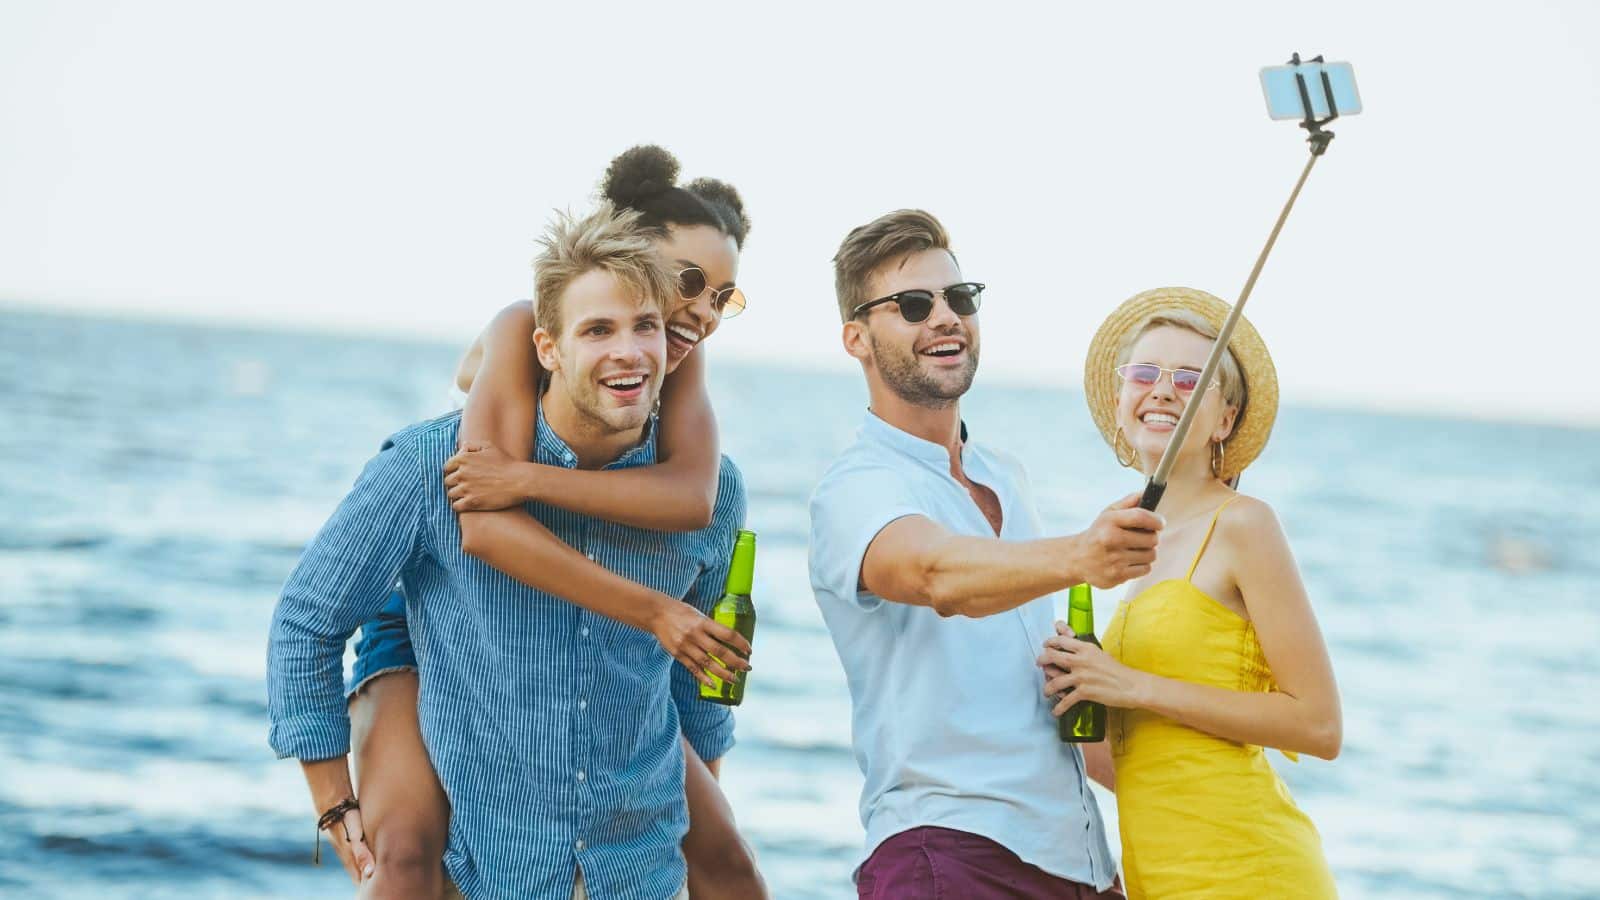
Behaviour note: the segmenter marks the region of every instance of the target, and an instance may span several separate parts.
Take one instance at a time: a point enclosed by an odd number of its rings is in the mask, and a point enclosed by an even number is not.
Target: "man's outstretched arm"
[[[931,607],[944,616],[981,617],[1013,609],[1038,597],[1084,582],[1106,589],[1149,573],[1163,520],[1155,514],[1137,508],[1139,495],[1133,494],[1102,512],[1088,529],[1076,535],[1027,541],[1012,541],[956,534],[922,515],[905,515],[886,524],[871,541],[861,562],[860,586],[886,600]]]

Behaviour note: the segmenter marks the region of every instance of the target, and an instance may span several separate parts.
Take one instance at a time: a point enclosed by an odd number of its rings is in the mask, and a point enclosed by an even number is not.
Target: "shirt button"
[[[586,780],[586,773],[582,770],[580,770],[576,773],[576,777],[579,782],[582,782]]]
[[[578,708],[581,710],[585,710],[587,706],[587,701],[581,698],[578,702]]]
[[[585,626],[581,628],[580,634],[586,638],[589,634],[589,628]]]
[[[574,847],[575,851],[582,851],[585,847],[585,842],[581,839],[579,839],[575,842]]]
[[[595,555],[592,551],[586,554],[586,558],[591,561],[595,561]]]

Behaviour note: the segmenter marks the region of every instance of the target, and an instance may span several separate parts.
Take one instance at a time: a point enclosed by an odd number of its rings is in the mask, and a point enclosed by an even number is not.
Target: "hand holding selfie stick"
[[[1309,132],[1310,156],[1276,222],[1239,296],[1222,325],[1200,375],[1198,384],[1192,393],[1155,471],[1149,479],[1139,504],[1142,509],[1154,511],[1163,496],[1169,476],[1206,392],[1210,387],[1243,309],[1290,212],[1317,159],[1324,154],[1334,135],[1322,127],[1340,116],[1329,72],[1324,66],[1320,55],[1312,60],[1320,74],[1321,87],[1329,115],[1319,118],[1314,114],[1315,106],[1303,72],[1292,71],[1304,117],[1299,124]],[[1304,65],[1296,52],[1289,63],[1290,69]],[[1269,110],[1273,107],[1269,87]],[[1263,75],[1264,86],[1266,81],[1267,70]]]

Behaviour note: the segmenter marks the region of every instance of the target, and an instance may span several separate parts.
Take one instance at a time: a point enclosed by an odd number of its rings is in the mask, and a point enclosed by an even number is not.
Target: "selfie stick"
[[[1275,224],[1239,296],[1219,330],[1218,336],[1203,367],[1198,384],[1190,398],[1155,471],[1148,481],[1139,504],[1142,509],[1155,511],[1164,493],[1168,478],[1206,392],[1212,383],[1245,304],[1292,208],[1317,159],[1324,154],[1335,134],[1322,128],[1339,116],[1329,76],[1324,70],[1321,74],[1322,87],[1330,115],[1320,119],[1315,117],[1305,77],[1300,73],[1295,75],[1305,116],[1299,124],[1309,132],[1310,156]],[[1294,53],[1289,65],[1302,65],[1299,53]],[[1323,59],[1320,55],[1309,62],[1322,63]]]

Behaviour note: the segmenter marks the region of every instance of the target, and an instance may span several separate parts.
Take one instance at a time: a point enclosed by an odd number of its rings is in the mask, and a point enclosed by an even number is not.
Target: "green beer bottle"
[[[1074,704],[1058,720],[1059,739],[1064,742],[1097,742],[1106,738],[1107,710],[1103,703],[1085,701]],[[1100,643],[1094,634],[1092,595],[1090,584],[1080,584],[1070,588],[1069,600],[1068,624],[1078,639],[1100,647]]]
[[[756,535],[753,531],[739,530],[737,536],[724,594],[712,611],[712,619],[737,632],[753,645],[756,615],[751,596],[756,544]],[[732,706],[740,705],[744,695],[747,672],[737,671],[735,681],[727,682],[711,673],[712,686],[700,684],[700,698],[706,701]]]

